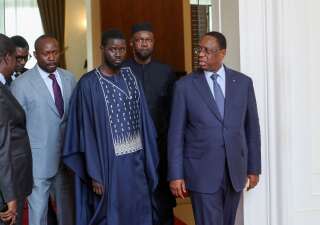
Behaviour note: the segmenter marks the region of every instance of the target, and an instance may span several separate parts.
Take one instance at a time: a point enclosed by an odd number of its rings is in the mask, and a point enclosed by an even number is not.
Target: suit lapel
[[[16,99],[8,88],[0,82],[0,88],[4,89],[3,91],[6,96],[8,99],[9,104],[11,104],[16,111],[18,113],[22,115],[24,119],[24,111],[22,107],[18,101]]]
[[[235,94],[238,87],[237,77],[234,74],[231,70],[226,67],[225,68],[225,72],[226,76],[225,77],[226,81],[225,94],[225,116],[226,116],[230,109],[232,100],[233,100],[232,96]]]
[[[32,74],[33,78],[31,81],[34,87],[38,90],[39,96],[43,96],[47,101],[48,104],[52,110],[56,113],[58,117],[60,117],[59,113],[57,109],[54,101],[47,87],[47,86],[41,76],[36,66],[31,69],[33,70],[31,76]]]
[[[58,71],[61,81],[62,85],[61,89],[62,87],[63,97],[64,107],[64,111],[63,118],[66,114],[67,110],[68,99],[67,96],[70,96],[70,89],[68,85],[70,82],[69,83],[69,78],[64,74],[62,70],[58,69]]]
[[[222,122],[222,118],[221,117],[218,109],[213,96],[211,92],[208,84],[204,74],[203,72],[199,72],[194,78],[194,84],[197,90],[208,107],[213,113],[217,118],[218,120]]]

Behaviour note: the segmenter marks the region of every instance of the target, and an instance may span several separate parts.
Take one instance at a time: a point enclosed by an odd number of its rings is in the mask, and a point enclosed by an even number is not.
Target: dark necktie
[[[64,104],[61,90],[59,85],[56,79],[56,78],[55,74],[49,74],[49,77],[52,81],[52,87],[54,95],[55,104],[59,113],[60,117],[62,117],[64,113]]]
[[[218,75],[219,74],[213,73],[213,75],[211,75],[211,79],[213,80],[213,84],[214,96],[216,104],[220,113],[222,120],[224,117],[224,96],[220,86],[217,81]]]
[[[5,85],[9,87],[10,87],[10,86],[12,82],[13,81],[11,76],[7,79],[6,80],[6,84]]]
[[[4,85],[5,88],[10,91],[10,83],[9,85],[7,81]]]

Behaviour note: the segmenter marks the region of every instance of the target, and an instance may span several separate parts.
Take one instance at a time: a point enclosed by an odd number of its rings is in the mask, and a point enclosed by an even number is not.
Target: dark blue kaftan
[[[156,224],[156,219],[155,207],[152,203],[152,195],[157,183],[157,177],[156,172],[158,160],[156,145],[155,131],[146,107],[144,97],[130,69],[124,67],[118,75],[109,78],[103,77],[98,70],[91,71],[80,80],[71,101],[64,153],[64,162],[76,172],[76,218],[79,225],[89,224],[120,225],[151,225]],[[101,197],[94,194],[90,185],[91,178],[105,185],[105,194]]]

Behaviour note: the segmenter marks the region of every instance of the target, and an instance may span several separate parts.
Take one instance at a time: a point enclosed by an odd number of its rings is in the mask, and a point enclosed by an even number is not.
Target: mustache
[[[135,55],[136,57],[142,60],[145,60],[152,56],[152,51],[143,51],[139,52],[136,52]]]
[[[114,63],[110,61],[107,59],[104,60],[106,65],[110,68],[113,69],[117,69],[121,68],[121,67],[123,64],[124,60],[118,59],[116,59],[120,61],[120,63]]]

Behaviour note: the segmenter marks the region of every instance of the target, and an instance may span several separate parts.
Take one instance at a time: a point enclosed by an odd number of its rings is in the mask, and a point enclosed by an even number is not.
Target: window
[[[201,36],[206,33],[212,30],[212,5],[211,0],[190,0],[191,8],[191,21],[192,43],[192,69],[195,70],[199,67],[198,62],[198,58],[196,54],[194,53],[194,49],[198,46],[200,39]]]
[[[5,34],[10,37],[16,35],[20,35],[24,37],[28,42],[30,49],[30,53],[32,54],[34,50],[34,43],[37,38],[44,33],[41,21],[40,14],[37,3],[37,0],[0,0],[0,2],[3,6],[4,12],[0,12],[0,17],[2,14],[2,18],[4,18],[4,21],[0,23],[0,30],[2,24],[2,28]],[[31,69],[36,63],[34,56],[27,62],[26,67]]]
[[[4,0],[0,0],[0,33],[5,33],[4,28],[4,20],[5,22],[4,17]]]

